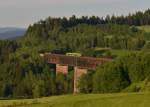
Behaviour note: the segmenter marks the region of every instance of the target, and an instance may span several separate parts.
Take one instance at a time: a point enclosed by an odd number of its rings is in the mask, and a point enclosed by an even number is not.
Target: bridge
[[[78,82],[82,75],[87,73],[87,70],[92,70],[96,69],[96,67],[103,64],[111,61],[111,59],[109,58],[100,58],[88,57],[84,57],[70,56],[58,54],[44,53],[46,54],[40,54],[40,56],[42,56],[46,62],[52,64],[56,64],[56,74],[61,73],[65,75],[68,73],[68,66],[70,66],[74,67],[74,93],[80,92],[79,91],[77,87],[78,83]]]

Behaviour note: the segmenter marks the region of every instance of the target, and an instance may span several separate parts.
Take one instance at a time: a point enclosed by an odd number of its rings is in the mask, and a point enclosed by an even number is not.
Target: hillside
[[[150,93],[121,93],[119,94],[99,94],[75,95],[56,96],[52,97],[48,97],[36,99],[16,100],[6,100],[0,101],[0,107],[36,107],[150,107],[150,102],[149,104],[150,97]]]
[[[8,27],[4,27],[6,28],[0,28],[0,39],[4,40],[5,39],[14,39],[18,37],[20,37],[24,35],[26,31],[26,29],[20,28]]]
[[[35,98],[47,96],[60,95],[65,94],[69,94],[73,93],[73,83],[74,71],[73,67],[69,67],[69,73],[66,75],[60,74],[56,76],[56,69],[55,65],[49,64],[44,60],[40,57],[40,53],[50,52],[55,53],[59,51],[60,54],[71,53],[81,53],[83,56],[112,58],[112,62],[106,64],[101,66],[97,66],[97,68],[93,70],[88,70],[88,74],[82,76],[79,82],[79,89],[81,93],[112,93],[121,92],[136,83],[147,80],[148,84],[150,80],[150,56],[149,52],[150,46],[147,42],[149,40],[146,38],[149,34],[133,25],[142,25],[149,24],[149,21],[145,22],[141,22],[143,21],[146,15],[150,13],[150,9],[142,13],[142,19],[137,18],[139,13],[132,14],[132,17],[127,16],[122,18],[118,17],[112,18],[108,21],[108,17],[105,19],[99,18],[95,16],[89,17],[84,16],[80,18],[73,16],[69,18],[55,18],[49,17],[45,19],[30,25],[25,34],[22,38],[13,41],[5,40],[0,40],[0,98]],[[139,88],[139,87],[134,86],[129,89],[133,92],[137,92],[142,91],[143,87]],[[126,19],[124,22],[124,18]],[[128,23],[132,21],[132,23]]]
[[[150,26],[148,25],[144,25],[146,26],[139,26],[138,28],[145,31],[146,32],[150,32]]]
[[[147,41],[148,47],[150,43],[150,25],[146,25],[144,26],[138,26],[137,28],[144,31],[145,33],[145,37]]]

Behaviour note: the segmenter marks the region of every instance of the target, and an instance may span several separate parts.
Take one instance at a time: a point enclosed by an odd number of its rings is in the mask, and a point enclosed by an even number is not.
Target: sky
[[[73,15],[75,15],[78,17],[88,15],[86,16],[91,16],[93,15],[103,17],[101,16],[106,16],[107,14],[112,15],[126,15],[129,13],[133,13],[140,10],[141,11],[143,11],[149,8],[150,8],[150,0],[0,0],[0,27],[20,27],[27,28],[29,25],[34,23],[40,20],[40,19],[44,19],[48,17],[48,16],[55,17],[62,17],[64,16],[69,17]]]

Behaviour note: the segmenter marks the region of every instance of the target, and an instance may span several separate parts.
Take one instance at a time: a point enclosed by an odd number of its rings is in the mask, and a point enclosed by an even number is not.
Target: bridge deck
[[[71,66],[75,66],[88,69],[95,69],[97,66],[105,63],[111,61],[111,59],[107,58],[101,58],[85,57],[81,57],[69,56],[57,54],[53,54],[47,53],[45,54],[44,55],[44,59],[49,63],[55,64],[59,64]]]

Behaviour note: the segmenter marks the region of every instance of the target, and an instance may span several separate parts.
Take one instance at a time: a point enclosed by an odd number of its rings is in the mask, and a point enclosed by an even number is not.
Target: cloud
[[[73,3],[86,3],[84,4],[89,3],[97,2],[101,3],[108,2],[121,1],[121,0],[34,0],[39,2],[42,1],[44,3],[45,2],[46,3],[59,4]],[[35,1],[33,0],[28,0],[31,1]]]
[[[77,4],[82,4],[97,3],[106,3],[111,2],[118,1],[120,0],[0,0],[0,6],[5,7],[6,6],[10,6],[25,5],[34,5],[32,6],[37,5],[62,5]]]

